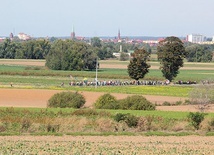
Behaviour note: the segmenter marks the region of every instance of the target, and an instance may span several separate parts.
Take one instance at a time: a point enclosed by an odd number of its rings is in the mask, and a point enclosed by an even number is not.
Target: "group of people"
[[[166,85],[170,84],[170,81],[168,80],[163,81],[149,80],[145,80],[139,81],[141,80],[135,81],[137,80],[125,81],[115,80],[111,80],[105,81],[107,80],[99,81],[96,80],[92,81],[85,80],[81,81],[72,81],[68,84],[71,86],[97,86],[95,85],[100,86],[119,86],[136,85]],[[64,86],[64,82],[63,85],[60,86]]]

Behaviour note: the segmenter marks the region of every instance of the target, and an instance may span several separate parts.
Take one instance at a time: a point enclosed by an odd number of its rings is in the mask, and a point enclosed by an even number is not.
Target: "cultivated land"
[[[214,150],[214,137],[196,136],[183,136],[179,137],[171,136],[151,136],[147,137],[143,136],[58,136],[31,136],[25,135],[23,136],[0,136],[0,154],[94,154],[170,154],[213,154]],[[47,104],[47,100],[54,94],[58,92],[70,90],[69,88],[54,87],[46,81],[45,86],[41,86],[43,81],[37,84],[37,81],[43,78],[42,76],[35,76],[9,75],[0,75],[0,107],[30,107],[45,108]],[[214,63],[196,63],[198,64],[190,63],[185,63],[183,71],[190,72],[193,76],[197,75],[202,79],[206,77],[214,79]],[[146,94],[143,95],[149,100],[155,103],[161,104],[165,101],[171,102],[184,101],[188,98],[188,94],[182,94],[178,92],[179,96],[156,95]],[[33,66],[44,67],[45,61],[41,60],[0,60],[0,65],[5,64],[3,65]],[[88,89],[79,88],[75,90],[71,89],[72,92],[77,90],[86,97],[86,107],[92,107],[92,103],[100,96],[106,92],[95,92],[93,88]],[[158,106],[156,110],[169,111],[197,111],[196,107],[187,105],[183,106]],[[126,68],[128,62],[120,62],[112,60],[110,61],[100,61],[100,68],[109,68],[122,69]],[[119,93],[116,92],[112,93],[118,100],[134,94],[124,93]],[[158,62],[151,62],[151,71],[159,68]],[[212,105],[210,112],[214,113],[214,108]],[[10,82],[13,81],[13,87],[10,89]],[[47,80],[51,80],[55,77],[49,76]],[[67,78],[56,76],[62,80]],[[53,80],[52,83],[56,84],[58,82]],[[33,79],[28,82],[29,78]],[[15,83],[15,79],[18,79]]]
[[[138,136],[74,136],[63,136],[59,137],[47,136],[14,136],[10,137],[8,136],[0,137],[0,154],[58,154],[87,155],[92,155],[90,154],[99,155],[97,154],[106,155],[156,155],[166,154],[175,155],[180,154],[187,155],[191,154],[192,155],[200,154],[207,155],[212,155],[214,151],[214,137],[202,137],[196,136],[176,137],[172,136],[164,137],[150,136],[152,137]]]

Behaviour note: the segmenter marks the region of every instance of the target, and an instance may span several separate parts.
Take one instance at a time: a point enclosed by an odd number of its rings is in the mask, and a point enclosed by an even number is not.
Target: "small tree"
[[[143,49],[136,49],[132,55],[131,54],[132,58],[128,66],[128,73],[131,78],[137,80],[141,79],[139,78],[144,78],[144,77],[149,71],[149,69],[150,65],[146,63],[148,59],[150,54],[145,50]]]
[[[124,52],[121,52],[120,55],[120,61],[125,61],[129,60],[129,54]]]
[[[197,105],[197,108],[202,112],[203,112],[211,107],[209,105],[212,103],[214,103],[214,86],[212,85],[205,84],[203,85],[199,85],[197,86],[191,91],[190,96],[191,103]]]
[[[157,50],[158,59],[160,62],[161,66],[160,68],[162,72],[164,77],[170,81],[171,81],[176,77],[179,72],[180,67],[183,67],[183,60],[186,56],[185,47],[184,49],[183,43],[179,38],[175,37],[168,37],[162,41],[160,41]]]
[[[192,126],[197,130],[199,129],[200,124],[204,119],[205,113],[200,113],[198,112],[194,113],[190,112],[188,116],[188,118]]]

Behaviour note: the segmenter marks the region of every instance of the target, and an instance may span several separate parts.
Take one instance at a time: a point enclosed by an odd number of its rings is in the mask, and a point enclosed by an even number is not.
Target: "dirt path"
[[[0,90],[0,106],[3,107],[33,107],[46,108],[47,106],[47,102],[50,97],[56,93],[62,92],[62,90],[55,90],[25,89],[11,89],[3,88],[1,89]],[[166,101],[170,102],[183,101],[186,99],[184,98],[176,97],[158,96],[148,95],[144,95],[148,100],[154,103],[158,103],[160,104]],[[80,93],[86,98],[86,102],[85,107],[92,107],[93,104],[98,98],[99,97],[105,93],[99,92],[78,92]],[[158,110],[175,111],[196,111],[197,109],[193,106],[185,105],[187,106],[158,106],[157,108]],[[122,99],[128,96],[129,96],[129,94],[125,94],[111,93],[118,99]],[[210,111],[214,111],[214,107],[212,107]]]

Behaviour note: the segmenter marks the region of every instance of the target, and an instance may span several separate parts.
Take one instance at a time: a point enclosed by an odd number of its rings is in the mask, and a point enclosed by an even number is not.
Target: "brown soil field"
[[[122,64],[100,64],[100,68],[112,68],[119,69],[117,68],[126,69],[127,67],[127,66]],[[214,70],[214,68],[208,67],[185,67],[185,66],[180,69],[182,70],[197,70],[195,69],[200,70]],[[153,66],[151,65],[150,69],[159,69],[159,66]]]
[[[50,97],[57,93],[62,92],[62,90],[58,90],[30,89],[17,89],[1,88],[0,91],[0,106],[3,107],[31,107],[46,108],[47,106],[47,102]],[[173,102],[179,101],[183,101],[187,98],[176,97],[160,96],[147,95],[144,95],[149,101],[160,104],[164,102],[164,101]],[[157,110],[170,111],[197,111],[197,108],[193,106],[189,105],[186,105],[182,106],[157,106]],[[86,102],[85,107],[92,107],[93,104],[98,98],[99,97],[105,93],[99,92],[78,92],[80,93],[86,98]],[[131,94],[125,94],[111,93],[118,99],[122,99],[130,95]],[[214,113],[214,106],[212,106],[209,111]]]
[[[172,155],[177,154],[201,154],[212,155],[214,151],[214,137],[188,136],[179,137],[169,136],[164,137],[162,136],[152,136],[148,137],[140,136],[63,136],[59,137],[53,136],[4,136],[0,138],[0,154],[7,152],[7,154],[78,154],[78,155],[82,154],[86,155],[97,154],[116,154],[121,155],[130,154],[134,154],[138,155],[143,154],[168,154]]]
[[[16,65],[31,66],[41,66],[39,67],[45,66],[45,61],[39,60],[27,60],[19,59],[21,60],[17,59],[16,60],[8,59],[0,59],[0,64],[9,65]]]
[[[0,59],[0,64],[11,65],[16,65],[33,66],[37,66],[44,67],[45,65],[45,61],[43,60],[28,60],[18,59],[14,60],[6,59]],[[127,67],[127,65],[122,64],[114,63],[114,60],[111,65],[111,61],[110,59],[108,63],[101,64],[103,63],[100,64],[100,68],[114,68],[119,69],[117,68],[126,69]],[[214,70],[214,68],[210,67],[210,65],[214,65],[212,63],[211,64],[207,64],[206,63],[207,67],[187,67],[185,66],[181,68],[181,70],[185,69],[186,70],[192,70],[196,69],[205,70]],[[150,69],[159,69],[159,66],[154,65],[156,66],[151,65]],[[190,64],[195,64],[193,63],[187,63]],[[196,63],[199,64],[204,64],[202,63]]]

